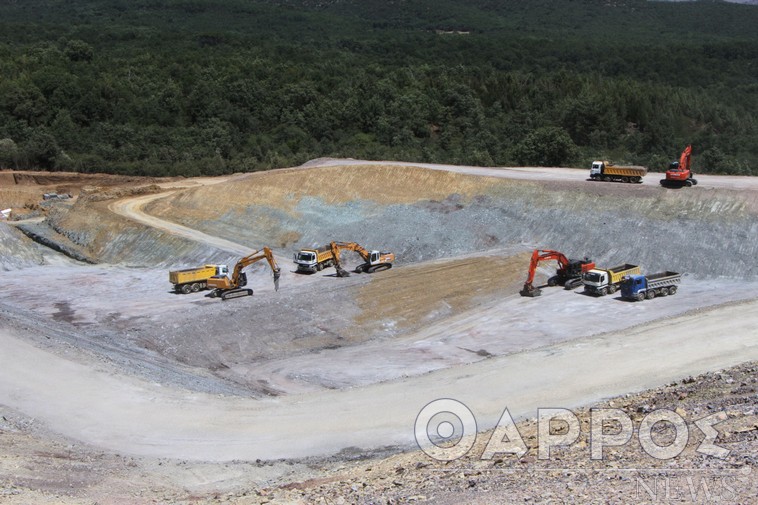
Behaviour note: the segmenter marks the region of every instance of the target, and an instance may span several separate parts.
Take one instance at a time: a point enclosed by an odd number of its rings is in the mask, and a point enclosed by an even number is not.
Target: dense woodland
[[[217,174],[297,165],[324,156],[496,166],[534,164],[584,167],[598,157],[662,169],[691,142],[697,172],[758,174],[758,7],[718,2],[653,2],[641,0],[390,0],[379,2],[356,0],[20,0],[0,2],[0,167],[152,175]]]

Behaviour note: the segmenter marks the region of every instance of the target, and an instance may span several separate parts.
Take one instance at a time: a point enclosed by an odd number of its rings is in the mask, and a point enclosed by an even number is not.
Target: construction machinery
[[[640,166],[619,166],[607,161],[593,161],[590,171],[590,178],[593,180],[609,182],[641,183],[643,178],[647,173],[647,168]]]
[[[586,272],[582,276],[582,281],[585,292],[602,296],[615,293],[620,288],[622,280],[627,276],[640,274],[641,270],[639,266],[631,264],[624,264],[606,269],[592,269]]]
[[[326,244],[326,246],[309,249],[303,249],[294,254],[294,262],[297,266],[297,272],[302,273],[314,273],[323,269],[334,265],[334,259],[331,246]]]
[[[360,255],[364,262],[356,267],[354,271],[358,273],[366,272],[371,273],[391,268],[395,258],[394,253],[389,252],[369,251],[355,242],[330,242],[330,248],[332,255],[333,261],[338,277],[346,277],[351,274],[342,268],[340,260],[340,254],[342,250],[347,250],[356,252]]]
[[[207,282],[212,276],[228,275],[228,265],[215,265],[209,264],[202,267],[170,271],[169,274],[169,281],[173,284],[175,292],[186,294],[199,291],[207,288]]]
[[[247,267],[257,262],[265,259],[268,263],[273,273],[275,290],[279,288],[280,269],[276,261],[270,248],[264,246],[263,249],[254,251],[249,255],[242,258],[235,265],[231,275],[217,275],[210,278],[207,283],[209,288],[213,289],[210,295],[212,297],[219,297],[223,300],[240,297],[253,295],[253,289],[243,288],[247,283],[247,277],[243,270]]]
[[[674,188],[679,188],[685,186],[690,187],[698,184],[698,181],[692,176],[694,175],[691,169],[691,158],[692,146],[688,145],[681,154],[679,161],[672,162],[666,172],[665,179],[660,179],[660,184],[665,187]]]
[[[595,268],[595,263],[586,258],[580,260],[574,259],[569,259],[561,252],[550,250],[543,250],[535,249],[532,255],[527,279],[520,293],[522,296],[531,297],[541,296],[541,290],[533,285],[536,270],[541,262],[554,260],[558,262],[559,266],[555,275],[548,279],[548,286],[562,285],[567,289],[574,289],[582,284],[582,274]]]
[[[649,275],[633,275],[625,277],[621,285],[621,293],[623,298],[631,300],[640,301],[644,299],[652,299],[658,296],[676,295],[678,285],[681,281],[682,276],[679,272],[665,271]]]

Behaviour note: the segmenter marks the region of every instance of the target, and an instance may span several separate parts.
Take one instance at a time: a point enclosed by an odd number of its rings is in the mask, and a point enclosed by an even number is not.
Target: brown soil
[[[364,167],[324,167],[309,170],[297,169],[280,170],[246,175],[228,184],[194,188],[153,203],[147,209],[150,214],[172,218],[179,212],[184,219],[214,219],[229,211],[246,207],[253,202],[258,206],[266,206],[292,212],[303,197],[321,198],[326,204],[340,204],[354,200],[370,200],[385,205],[416,202],[420,200],[442,200],[454,193],[468,197],[486,192],[498,180],[485,177],[475,177],[447,172],[436,172],[416,167],[408,167],[393,165]]]
[[[401,269],[393,269],[375,276],[371,282],[360,287],[355,298],[363,313],[354,320],[361,332],[376,330],[384,321],[397,321],[396,329],[400,331],[411,331],[443,317],[462,313],[479,304],[513,295],[523,281],[529,261],[528,253],[505,257],[489,256],[472,257],[420,265],[410,265]]]

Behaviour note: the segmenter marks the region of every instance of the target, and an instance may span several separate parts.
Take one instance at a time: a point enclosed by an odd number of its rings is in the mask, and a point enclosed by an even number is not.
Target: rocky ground
[[[0,503],[651,503],[692,502],[749,503],[758,492],[754,468],[758,430],[753,312],[756,288],[758,192],[752,178],[705,178],[697,188],[664,191],[653,180],[641,185],[593,183],[569,169],[478,169],[474,167],[418,167],[322,160],[298,168],[208,180],[137,180],[90,176],[0,173],[0,207],[18,205],[29,219],[17,228],[0,222],[0,260],[4,289],[0,305],[0,339],[6,343],[0,409]],[[480,458],[491,433],[482,433],[467,457],[441,464],[403,442],[384,447],[377,439],[408,440],[419,407],[450,384],[479,401],[497,388],[473,386],[477,374],[514,383],[514,388],[532,391],[514,372],[536,360],[568,367],[546,371],[545,379],[575,394],[582,431],[578,441],[545,462],[536,457],[536,420],[524,419],[517,426],[529,449],[527,455]],[[532,247],[551,247],[605,264],[633,261],[645,269],[677,269],[687,273],[677,296],[634,304],[549,287],[538,300],[517,295]],[[667,408],[686,420],[692,437],[686,451],[662,462],[645,454],[635,436],[627,446],[608,449],[602,462],[590,459],[589,406],[619,408],[631,417],[635,431],[648,413]],[[167,281],[167,269],[211,262],[234,263],[243,253],[263,245],[273,246],[284,273],[276,293],[268,270],[259,264],[248,272],[254,297],[224,302],[197,294],[176,295]],[[338,280],[329,270],[311,276],[295,274],[290,253],[333,239],[351,240],[398,253],[396,269]],[[644,375],[631,382],[625,368],[648,352],[652,377],[685,377],[694,370],[715,370],[708,353],[728,364],[752,362],[596,404],[597,399],[662,383]],[[256,443],[234,438],[258,411],[284,417],[267,425],[285,434],[279,441],[260,438],[267,457],[227,457],[223,454],[255,454]],[[719,411],[726,414],[717,443],[732,452],[721,460],[696,451],[703,436],[693,422]],[[593,350],[607,369],[619,369],[618,383],[599,384],[588,393],[576,369]],[[346,433],[343,446],[319,445],[318,425]],[[299,425],[297,415],[333,415],[329,401],[343,417]],[[71,200],[39,205],[42,192],[71,192]],[[677,361],[658,354],[656,345],[678,350]],[[34,403],[36,385],[51,407]],[[285,449],[306,455],[279,460]],[[349,398],[356,405],[380,409],[352,412]],[[653,430],[666,443],[672,430]],[[124,424],[124,431],[110,430],[102,423]],[[379,395],[374,406],[359,395]],[[687,338],[697,330],[704,335],[696,343]],[[54,252],[28,237],[57,246]],[[543,265],[538,282],[552,272]]]
[[[223,464],[144,458],[113,454],[52,435],[36,421],[3,407],[0,422],[0,502],[10,504],[112,504],[173,503],[294,504],[478,503],[553,503],[753,503],[758,490],[758,363],[753,362],[723,371],[688,378],[637,394],[627,394],[591,407],[620,409],[630,417],[636,432],[628,444],[605,448],[602,460],[591,460],[590,411],[587,407],[574,410],[581,423],[581,436],[568,448],[555,449],[549,460],[539,460],[536,418],[525,419],[515,425],[529,450],[524,456],[497,454],[486,460],[481,458],[493,432],[481,433],[468,455],[448,463],[435,460],[418,450],[389,455],[379,452],[345,451],[330,458],[282,461],[230,462]],[[686,420],[689,442],[682,453],[671,459],[656,459],[643,450],[639,442],[639,427],[644,416],[661,409],[668,409]],[[726,419],[716,426],[718,436],[713,443],[730,452],[721,459],[698,452],[705,437],[694,421],[722,412]],[[652,439],[662,446],[672,443],[671,429],[657,429]]]

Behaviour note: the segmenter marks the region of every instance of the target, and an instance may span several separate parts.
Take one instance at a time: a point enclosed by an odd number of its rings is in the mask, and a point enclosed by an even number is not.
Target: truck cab
[[[297,266],[298,270],[312,271],[316,271],[317,261],[317,256],[315,251],[302,250],[294,254],[294,262]]]
[[[630,299],[639,299],[642,293],[644,297],[644,293],[647,289],[647,280],[645,275],[631,275],[624,278],[621,284],[621,291],[622,297]]]
[[[609,286],[608,273],[602,270],[593,269],[586,272],[582,275],[582,281],[587,291],[599,292],[601,288]]]
[[[603,175],[603,171],[605,167],[605,161],[593,161],[590,172],[590,177],[594,179],[599,178]]]

